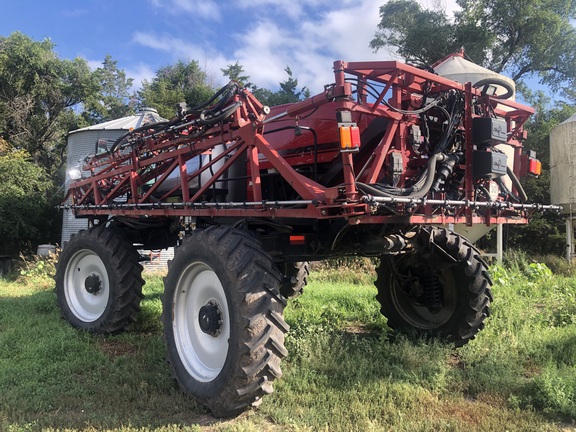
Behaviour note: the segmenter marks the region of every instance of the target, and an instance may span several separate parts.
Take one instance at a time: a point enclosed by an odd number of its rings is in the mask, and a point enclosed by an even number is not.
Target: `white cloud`
[[[248,75],[250,75],[250,80],[262,87],[268,88],[277,86],[279,82],[286,78],[286,74],[284,70],[288,65],[294,67],[294,61],[292,57],[297,47],[297,41],[287,35],[285,30],[280,29],[276,24],[270,21],[262,21],[254,26],[250,31],[239,36],[238,39],[240,47],[234,51],[234,55],[243,66]]]
[[[315,8],[322,5],[327,5],[331,3],[331,0],[258,0],[237,0],[236,5],[243,9],[250,9],[256,11],[260,14],[264,14],[269,15],[273,14],[286,17],[290,19],[296,19],[302,17],[305,13],[306,9]]]
[[[286,80],[287,76],[284,69],[289,66],[302,86],[307,85],[313,94],[322,91],[324,85],[334,82],[332,67],[334,60],[357,61],[387,60],[393,57],[394,52],[382,50],[375,54],[368,44],[373,38],[380,20],[379,9],[382,3],[368,0],[237,0],[230,8],[250,17],[239,31],[229,30],[226,52],[205,41],[196,43],[176,38],[168,34],[159,34],[140,32],[134,34],[134,42],[152,49],[171,53],[174,59],[197,60],[206,70],[215,86],[225,82],[219,70],[238,61],[244,68],[251,81],[261,87],[276,89],[279,82]],[[150,0],[157,6],[166,5],[167,2],[183,11],[189,11],[198,4],[198,0]],[[424,7],[434,8],[440,5],[450,14],[457,8],[455,0],[419,0]],[[203,0],[209,5],[215,2]]]
[[[223,53],[211,46],[205,43],[194,44],[195,43],[174,37],[168,34],[158,34],[142,32],[136,32],[133,36],[133,42],[140,45],[153,49],[170,53],[173,63],[179,60],[188,61],[194,60],[198,62],[200,67],[207,73],[209,82],[215,86],[223,84],[224,78],[219,78],[223,75],[220,70],[230,64],[235,62],[226,58]]]
[[[217,62],[221,56],[218,51],[211,49],[205,44],[198,44],[178,38],[174,37],[169,34],[160,34],[141,32],[136,32],[133,36],[133,41],[142,46],[170,53],[174,61],[179,60],[183,60],[187,61],[194,60],[201,62],[208,59],[213,59]]]
[[[129,78],[133,78],[133,86],[131,90],[134,91],[140,90],[142,87],[142,82],[145,80],[150,81],[155,77],[155,72],[152,68],[145,64],[141,63],[133,67],[125,70],[126,76]]]
[[[94,71],[99,68],[103,66],[103,60],[92,60],[86,59],[87,64],[91,71]]]
[[[133,36],[133,42],[146,47],[162,51],[172,51],[168,42],[168,40],[172,37],[168,35],[160,36],[155,34],[143,32],[136,32]]]
[[[162,9],[172,14],[178,14],[183,12],[200,18],[212,20],[220,20],[221,16],[220,6],[213,0],[150,0],[150,3],[154,6]]]
[[[332,83],[334,79],[332,68],[333,60],[344,60],[349,61],[382,59],[382,54],[374,54],[369,46],[379,20],[378,7],[373,0],[361,0],[353,2],[344,0],[320,13],[303,15],[300,20],[282,25],[278,21],[262,20],[237,38],[241,47],[234,52],[235,56],[255,83],[263,87],[275,88],[279,83],[287,78],[284,68],[289,65],[301,85],[307,85],[313,93],[320,92],[325,84]],[[254,0],[258,3],[287,3],[277,0]],[[325,0],[316,0],[315,3],[321,3]]]
[[[442,10],[446,12],[449,17],[452,17],[455,10],[460,9],[460,8],[457,4],[456,0],[418,0],[418,2],[422,6],[427,9],[438,10]]]

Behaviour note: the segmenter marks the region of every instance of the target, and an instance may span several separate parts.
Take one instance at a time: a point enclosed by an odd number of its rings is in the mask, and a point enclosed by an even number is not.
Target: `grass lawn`
[[[390,332],[374,298],[375,288],[365,280],[323,271],[312,274],[304,295],[290,302],[284,314],[292,329],[285,340],[290,354],[282,364],[284,376],[275,382],[275,390],[258,409],[251,410],[234,419],[217,420],[177,389],[166,363],[160,322],[162,282],[158,275],[146,275],[145,296],[138,322],[120,336],[100,337],[75,330],[59,317],[52,278],[29,275],[16,281],[0,280],[0,431],[8,431],[226,431],[505,431],[546,431],[573,430],[576,417],[576,278],[551,275],[547,267],[536,264],[512,269],[493,267],[495,301],[485,330],[472,342],[458,350],[434,340],[418,340]]]

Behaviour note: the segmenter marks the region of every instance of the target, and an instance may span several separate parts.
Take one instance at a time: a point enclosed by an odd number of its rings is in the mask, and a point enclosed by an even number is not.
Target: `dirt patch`
[[[132,344],[127,343],[118,341],[105,339],[98,340],[98,345],[101,351],[110,358],[114,358],[122,356],[129,356],[133,355],[137,353],[139,349],[138,347]]]
[[[447,360],[449,366],[455,369],[464,370],[465,366],[464,362],[462,360],[461,356],[457,353],[452,353],[448,359],[448,362]]]
[[[358,324],[353,324],[342,327],[342,331],[344,335],[360,337],[374,337],[379,335],[379,332],[372,327],[364,325]]]

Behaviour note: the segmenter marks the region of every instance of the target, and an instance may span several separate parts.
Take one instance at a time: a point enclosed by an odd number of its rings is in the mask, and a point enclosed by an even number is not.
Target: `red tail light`
[[[349,126],[340,126],[339,130],[340,134],[340,138],[341,150],[346,151],[355,151],[359,148],[361,143],[360,136],[360,132],[358,126],[351,125]]]
[[[541,174],[542,168],[542,163],[538,160],[534,158],[529,158],[529,163],[528,172],[533,175],[538,176]]]
[[[290,235],[289,240],[290,238],[290,244],[293,245],[305,245],[306,241],[306,239],[304,235]]]

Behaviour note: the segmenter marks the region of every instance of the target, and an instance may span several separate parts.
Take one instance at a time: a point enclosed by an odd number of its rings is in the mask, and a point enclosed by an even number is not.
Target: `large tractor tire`
[[[144,282],[141,276],[142,267],[139,263],[139,255],[132,245],[118,232],[103,226],[81,231],[72,237],[60,255],[55,276],[57,300],[62,316],[74,327],[98,334],[116,334],[123,330],[135,320],[140,307]]]
[[[284,276],[280,288],[280,293],[288,299],[295,298],[302,294],[304,288],[307,284],[307,280],[309,273],[309,262],[286,262],[280,265],[280,270]]]
[[[273,391],[273,381],[281,376],[280,361],[287,353],[284,344],[284,336],[289,328],[282,317],[286,301],[279,291],[281,276],[270,256],[262,251],[260,243],[249,234],[237,229],[222,227],[211,227],[191,233],[176,250],[175,257],[169,264],[163,300],[163,327],[168,359],[173,373],[182,390],[210,409],[216,417],[236,416],[250,406],[258,406],[263,396]]]
[[[413,253],[383,256],[377,271],[378,276],[375,284],[378,290],[377,299],[381,305],[381,312],[388,320],[388,326],[399,331],[413,331],[425,335],[435,335],[454,343],[458,347],[468,343],[484,326],[484,320],[488,316],[492,296],[490,288],[492,284],[488,271],[488,267],[472,244],[462,237],[443,228],[424,228],[419,234],[418,245]]]

